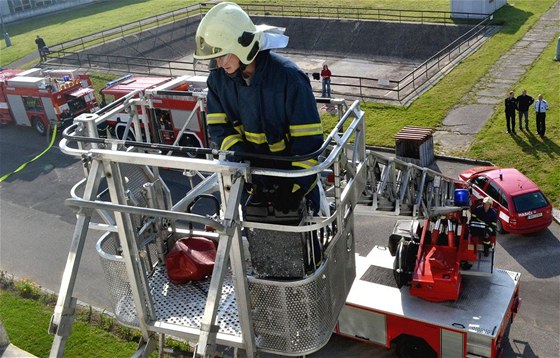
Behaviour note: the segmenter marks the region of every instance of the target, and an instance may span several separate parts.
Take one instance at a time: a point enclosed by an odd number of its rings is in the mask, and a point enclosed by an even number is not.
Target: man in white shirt
[[[538,94],[538,100],[534,102],[534,107],[536,114],[536,126],[537,132],[541,137],[545,137],[546,124],[545,123],[546,116],[546,112],[549,108],[547,101],[543,99],[543,94]]]

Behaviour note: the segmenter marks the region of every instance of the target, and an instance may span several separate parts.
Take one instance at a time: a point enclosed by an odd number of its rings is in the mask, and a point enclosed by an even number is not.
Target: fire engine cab
[[[83,113],[92,113],[99,109],[95,98],[91,80],[87,74],[81,72],[77,69],[60,69],[52,70],[35,68],[26,71],[16,70],[0,70],[0,124],[14,122],[19,125],[32,126],[40,135],[45,135],[52,121],[56,121],[60,125]]]
[[[143,141],[155,143],[203,148],[208,143],[203,134],[205,123],[203,112],[205,96],[199,96],[206,87],[206,77],[198,76],[184,76],[172,79],[168,77],[133,76],[129,74],[108,83],[100,92],[105,101],[112,102],[127,96],[132,100],[146,101],[137,109],[140,125],[137,132],[134,122],[129,121],[133,116],[129,113],[122,111],[111,116],[107,123],[112,134],[119,139],[136,139],[139,132]]]

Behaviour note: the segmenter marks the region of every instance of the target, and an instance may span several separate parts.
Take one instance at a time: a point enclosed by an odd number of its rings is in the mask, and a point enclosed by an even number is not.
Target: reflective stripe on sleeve
[[[293,137],[299,137],[317,135],[322,135],[323,131],[321,123],[311,123],[313,124],[294,125],[290,125],[289,127],[290,131],[290,135]]]
[[[239,133],[242,135],[244,134],[244,127],[241,123],[240,125],[234,126],[234,129]]]
[[[285,140],[283,139],[273,144],[269,144],[269,150],[272,152],[279,152],[285,150],[286,148]]]
[[[265,133],[259,133],[245,132],[244,134],[247,141],[257,144],[262,144],[266,143],[266,138]]]
[[[221,150],[227,150],[237,143],[243,141],[242,136],[239,134],[234,134],[224,138],[221,145]]]
[[[300,161],[292,162],[292,166],[297,167],[304,168],[302,169],[307,169],[317,165],[318,164],[318,160],[314,159],[310,159],[305,161]]]
[[[211,125],[222,124],[226,124],[227,122],[225,113],[212,113],[207,115],[207,124]]]

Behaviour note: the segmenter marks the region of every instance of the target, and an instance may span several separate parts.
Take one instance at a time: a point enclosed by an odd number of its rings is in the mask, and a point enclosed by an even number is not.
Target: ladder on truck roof
[[[48,331],[55,336],[50,356],[62,356],[72,326],[76,301],[72,295],[88,229],[101,230],[97,248],[111,294],[114,313],[118,321],[141,331],[142,337],[136,356],[145,356],[158,347],[163,349],[163,336],[169,335],[197,343],[195,356],[212,356],[218,344],[243,349],[249,357],[264,352],[291,355],[303,355],[316,351],[328,342],[355,276],[353,217],[354,208],[364,195],[371,158],[365,148],[364,114],[357,101],[348,107],[320,150],[297,160],[320,156],[321,160],[317,166],[303,170],[290,171],[251,167],[247,164],[226,161],[227,156],[240,153],[197,148],[218,159],[202,159],[163,155],[167,150],[182,152],[190,149],[158,144],[98,137],[98,128],[113,112],[125,110],[134,117],[138,112],[128,107],[143,104],[128,97],[97,112],[79,116],[65,132],[60,147],[64,153],[81,158],[86,176],[72,189],[72,196],[66,203],[77,210],[77,220],[56,306]],[[322,216],[305,215],[300,225],[261,224],[242,220],[239,206],[245,184],[255,175],[285,177],[316,175],[327,170],[334,172],[335,182],[328,190],[332,210],[323,211]],[[300,237],[321,233],[323,261],[298,279],[278,280],[253,275],[244,247],[243,233],[245,229]],[[217,241],[217,252],[213,273],[208,280],[174,286],[165,272],[165,254],[176,239],[194,234]],[[175,199],[164,180],[166,169],[205,173],[203,178],[184,195]],[[217,191],[220,199],[219,210],[214,217],[192,213],[189,209],[200,196]],[[195,228],[192,224],[213,227],[212,233]]]

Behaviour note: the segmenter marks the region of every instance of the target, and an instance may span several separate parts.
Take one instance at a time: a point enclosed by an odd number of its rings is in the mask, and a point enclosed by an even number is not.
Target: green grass
[[[547,113],[546,126],[546,139],[541,139],[536,133],[534,110],[530,110],[529,124],[531,131],[517,131],[517,136],[511,136],[504,131],[506,127],[504,109],[500,105],[485,127],[477,137],[476,141],[467,156],[488,160],[502,166],[512,166],[524,173],[537,183],[550,199],[554,202],[557,208],[560,204],[560,125],[559,121],[560,113],[559,105],[560,83],[560,62],[552,60],[556,53],[556,38],[549,45],[528,73],[513,88],[517,95],[525,88],[535,99],[541,92],[551,107]]]
[[[37,300],[23,298],[13,292],[0,290],[0,317],[6,329],[11,343],[39,357],[48,357],[53,337],[46,332],[53,310],[52,306],[48,306]],[[65,348],[65,357],[81,357],[90,356],[95,352],[95,357],[130,357],[136,349],[137,343],[120,339],[104,330],[81,321],[77,319],[73,326],[72,332]]]

